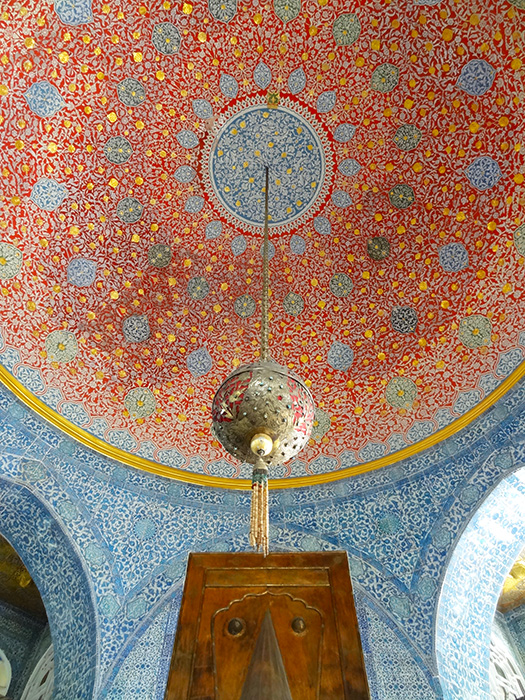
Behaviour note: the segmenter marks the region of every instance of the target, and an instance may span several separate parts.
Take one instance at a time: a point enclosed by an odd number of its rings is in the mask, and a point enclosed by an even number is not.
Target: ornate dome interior
[[[0,16],[5,52],[0,58],[0,130],[3,147],[0,231],[0,360],[3,380],[43,414],[120,460],[180,476],[247,477],[250,470],[229,459],[211,433],[211,402],[217,387],[235,367],[258,360],[259,352],[264,165],[270,167],[271,311],[270,347],[273,358],[305,378],[317,404],[314,436],[298,459],[274,470],[276,478],[329,477],[394,461],[399,450],[418,449],[483,405],[521,362],[525,345],[523,309],[525,238],[523,186],[523,0],[445,2],[307,0],[175,2],[130,2],[10,0]]]

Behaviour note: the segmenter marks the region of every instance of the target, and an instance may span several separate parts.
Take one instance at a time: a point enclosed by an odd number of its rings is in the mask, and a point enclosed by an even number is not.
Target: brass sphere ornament
[[[261,361],[240,367],[227,377],[214,396],[212,407],[212,431],[227,452],[240,461],[253,464],[250,540],[251,545],[267,554],[269,545],[268,472],[269,468],[286,462],[293,458],[303,449],[311,435],[314,421],[315,404],[309,390],[301,379],[287,368],[269,359],[268,346],[268,302],[269,298],[268,231],[268,168],[266,168],[264,239],[263,250],[263,278],[261,340]]]
[[[212,429],[214,434],[228,452],[237,459],[254,465],[252,480],[252,499],[250,525],[250,544],[267,555],[269,546],[268,467],[284,463],[297,455],[307,443],[313,427],[315,406],[312,396],[303,382],[286,368],[272,361],[261,361],[260,363],[242,366],[230,375],[221,385],[214,397],[212,407]]]
[[[312,431],[315,407],[311,394],[302,381],[286,368],[272,361],[242,366],[234,372],[222,383],[213,400],[212,417],[214,434],[228,452],[240,461],[255,464],[259,459],[268,467],[284,463],[296,456],[305,446]]]

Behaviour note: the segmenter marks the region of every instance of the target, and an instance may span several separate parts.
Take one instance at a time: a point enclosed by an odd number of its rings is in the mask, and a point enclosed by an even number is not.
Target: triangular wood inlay
[[[264,618],[250,663],[246,679],[241,696],[241,700],[292,700],[289,684],[271,616],[270,610],[267,610]]]

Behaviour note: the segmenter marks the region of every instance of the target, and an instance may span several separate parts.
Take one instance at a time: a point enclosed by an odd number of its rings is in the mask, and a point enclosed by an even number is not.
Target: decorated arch
[[[437,666],[445,700],[462,700],[467,697],[482,700],[490,700],[489,670],[491,633],[497,604],[506,576],[525,543],[525,468],[522,468],[499,483],[477,510],[466,527],[451,555],[441,589],[437,613],[435,634]]]
[[[39,589],[49,620],[54,650],[54,662],[55,684],[54,700],[91,700],[94,695],[97,673],[97,620],[92,593],[87,575],[74,546],[55,515],[27,486],[12,481],[0,475],[0,532],[17,551]]]

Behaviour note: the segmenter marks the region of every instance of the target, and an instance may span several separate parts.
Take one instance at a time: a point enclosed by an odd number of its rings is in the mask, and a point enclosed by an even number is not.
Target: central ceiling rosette
[[[325,183],[326,176],[331,180],[333,159],[327,136],[320,124],[313,124],[315,118],[303,106],[290,100],[273,108],[254,99],[255,103],[220,119],[223,123],[217,133],[209,134],[203,156],[203,162],[208,162],[207,176],[213,193],[220,204],[222,213],[227,214],[234,224],[240,223],[246,227],[262,227],[264,220],[264,166],[270,168],[269,205],[271,228],[287,229],[292,224],[298,226],[308,211],[311,217],[312,206],[319,210],[329,190]]]

